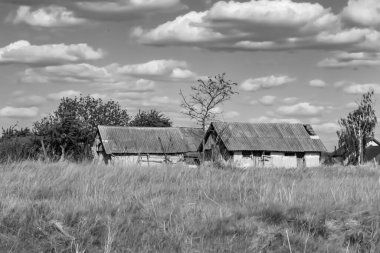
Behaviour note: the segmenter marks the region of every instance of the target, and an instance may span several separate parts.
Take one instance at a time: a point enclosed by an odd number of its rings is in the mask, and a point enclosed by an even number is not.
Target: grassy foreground
[[[369,166],[362,168],[345,168],[339,167],[296,170],[275,169],[219,170],[209,167],[194,169],[182,167],[137,167],[125,168],[70,164],[48,164],[27,162],[19,164],[0,165],[0,252],[380,252],[380,170]]]

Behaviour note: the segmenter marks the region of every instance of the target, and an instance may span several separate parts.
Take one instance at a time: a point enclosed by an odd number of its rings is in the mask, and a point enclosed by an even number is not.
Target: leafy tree
[[[377,119],[375,111],[375,105],[374,90],[370,90],[370,91],[364,94],[361,99],[358,103],[358,108],[348,114],[347,118],[343,118],[339,120],[339,124],[341,128],[337,133],[339,140],[339,148],[342,148],[344,151],[344,157],[348,164],[362,164],[365,150],[367,143],[374,135],[374,131],[377,123]]]
[[[168,117],[167,117],[162,113],[155,110],[145,111],[140,111],[139,109],[139,111],[132,120],[129,125],[131,126],[142,127],[171,127],[172,123]]]
[[[238,84],[229,80],[225,80],[225,73],[222,74],[219,74],[213,77],[208,77],[208,80],[199,79],[197,85],[190,86],[192,93],[187,97],[180,90],[180,94],[182,98],[182,103],[181,105],[184,110],[184,114],[195,120],[201,126],[204,131],[206,130],[206,124],[211,120],[215,118],[217,114],[216,110],[217,106],[222,104],[227,100],[231,99],[232,95],[237,94],[237,93],[234,89]]]
[[[56,111],[39,121],[34,123],[33,129],[36,134],[43,137],[43,150],[46,143],[47,154],[55,160],[58,155],[62,161],[69,155],[76,160],[91,156],[90,148],[95,138],[96,132],[96,127],[99,125],[122,126],[128,126],[129,116],[126,110],[121,108],[119,103],[111,100],[104,103],[102,99],[94,98],[88,95],[72,98],[62,98]]]

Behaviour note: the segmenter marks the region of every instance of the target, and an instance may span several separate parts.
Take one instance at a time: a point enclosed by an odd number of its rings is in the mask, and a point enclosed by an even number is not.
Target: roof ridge
[[[284,122],[256,122],[252,123],[248,122],[231,122],[217,121],[213,121],[209,124],[217,123],[234,124],[246,124],[250,125],[263,124],[282,124],[299,125],[310,125],[312,124],[300,123]]]
[[[164,130],[171,129],[179,129],[183,128],[194,129],[200,129],[202,128],[186,127],[150,127],[134,126],[113,126],[103,125],[99,125],[96,127],[115,128],[125,128],[132,129],[130,128],[137,129],[166,129]]]

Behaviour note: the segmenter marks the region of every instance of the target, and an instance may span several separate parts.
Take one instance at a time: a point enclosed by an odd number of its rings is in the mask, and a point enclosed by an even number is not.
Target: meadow
[[[380,169],[370,165],[362,167],[325,167],[310,169],[280,169],[256,168],[247,170],[227,169],[217,169],[210,166],[191,168],[178,166],[156,167],[133,167],[125,168],[87,164],[23,162],[0,165],[0,252],[233,252],[380,252]]]

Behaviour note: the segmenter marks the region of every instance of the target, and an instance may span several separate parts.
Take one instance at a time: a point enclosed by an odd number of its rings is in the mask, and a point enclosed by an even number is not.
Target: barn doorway
[[[297,168],[304,168],[305,166],[305,162],[304,153],[296,153],[297,161]]]

